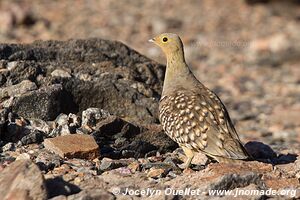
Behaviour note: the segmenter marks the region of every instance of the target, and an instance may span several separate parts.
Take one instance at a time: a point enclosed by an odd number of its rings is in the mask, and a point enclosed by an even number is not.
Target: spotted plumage
[[[177,35],[169,33],[165,33],[154,38],[153,41],[162,48],[167,58],[167,67],[161,100],[159,106],[159,118],[166,134],[181,146],[187,155],[188,159],[186,163],[188,167],[193,157],[195,152],[202,152],[220,162],[223,161],[228,162],[235,160],[247,159],[249,156],[242,144],[232,123],[228,113],[225,107],[217,95],[204,86],[193,74],[185,62],[182,43],[180,39]]]

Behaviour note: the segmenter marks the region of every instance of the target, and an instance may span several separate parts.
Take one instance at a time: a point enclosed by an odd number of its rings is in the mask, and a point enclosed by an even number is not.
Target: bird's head
[[[183,45],[181,40],[179,36],[175,34],[171,33],[163,33],[149,40],[149,41],[154,43],[160,47],[167,56],[171,54],[175,53],[179,51],[182,51],[183,54]]]

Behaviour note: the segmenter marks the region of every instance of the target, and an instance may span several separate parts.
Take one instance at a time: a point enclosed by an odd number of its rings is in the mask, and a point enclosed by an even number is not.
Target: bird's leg
[[[182,146],[181,146],[184,152],[187,157],[187,159],[185,163],[178,166],[182,169],[186,169],[189,168],[192,160],[194,156],[194,152],[190,149],[186,147]]]

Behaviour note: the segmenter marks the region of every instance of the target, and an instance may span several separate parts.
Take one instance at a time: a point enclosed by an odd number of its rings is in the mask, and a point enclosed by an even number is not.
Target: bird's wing
[[[202,91],[178,90],[172,94],[162,97],[160,104],[160,120],[166,133],[175,141],[182,145],[194,150],[203,152],[212,156],[217,156],[234,159],[244,159],[248,158],[248,154],[241,143],[225,107],[217,96],[212,92],[205,88],[201,88]]]

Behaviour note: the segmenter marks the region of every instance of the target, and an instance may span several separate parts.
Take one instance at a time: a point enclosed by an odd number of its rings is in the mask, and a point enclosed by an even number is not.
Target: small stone
[[[128,165],[128,164],[125,160],[124,162],[121,160],[115,160],[108,158],[103,158],[101,161],[99,169],[102,171],[107,171],[118,168],[123,167]]]
[[[18,61],[11,61],[13,62],[8,62],[7,64],[7,68],[8,70],[12,70],[18,65]]]
[[[60,114],[60,115],[56,117],[55,121],[58,126],[61,126],[69,124],[68,123],[68,115],[64,114]]]
[[[151,168],[147,174],[147,177],[154,178],[158,178],[162,177],[165,172],[165,169],[159,168],[155,169],[157,168]]]
[[[88,127],[92,127],[96,126],[97,122],[98,122],[110,116],[110,113],[107,111],[97,108],[88,108],[82,112],[82,125],[83,127],[87,126]]]
[[[11,107],[13,105],[14,97],[10,97],[10,98],[3,101],[1,105],[2,105],[3,108],[7,108],[7,109]]]
[[[70,158],[71,158],[93,159],[99,156],[99,147],[93,137],[88,135],[74,134],[71,135],[61,136],[53,138],[47,139],[44,142],[44,144],[45,148],[57,154],[63,158],[65,157]]]
[[[131,171],[132,172],[140,171],[141,167],[141,165],[137,162],[133,162],[129,164],[128,167]]]
[[[94,77],[88,74],[82,73],[77,73],[73,75],[76,75],[74,76],[83,81],[92,81],[93,78]]]
[[[30,155],[27,153],[23,153],[21,154],[15,158],[17,159],[15,160],[26,160],[30,159]]]
[[[64,70],[60,69],[54,69],[56,70],[52,71],[51,76],[54,77],[68,78],[72,78],[71,77],[70,73]]]
[[[79,117],[76,115],[72,113],[71,112],[68,116],[68,120],[69,126],[71,130],[72,133],[75,132],[76,128],[80,127],[81,123],[80,117]]]
[[[88,160],[83,159],[79,159],[75,158],[73,159],[69,159],[66,161],[64,161],[64,163],[70,166],[74,170],[78,173],[82,175],[96,175],[97,173],[95,168],[93,162]]]
[[[74,180],[74,184],[77,185],[79,185],[82,181],[82,177],[76,177]]]

